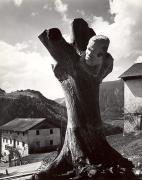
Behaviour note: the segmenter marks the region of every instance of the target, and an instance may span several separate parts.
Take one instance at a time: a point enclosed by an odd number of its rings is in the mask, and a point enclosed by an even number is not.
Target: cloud
[[[84,17],[85,15],[85,11],[83,10],[76,9],[78,10],[75,11],[79,14]]]
[[[13,0],[14,4],[19,7],[20,5],[21,7],[21,5],[23,1],[24,0]]]
[[[24,0],[0,0],[0,3],[4,4],[2,3],[7,3],[11,2],[14,3],[15,6],[20,7],[22,4]]]
[[[25,42],[21,42],[23,43],[17,43],[15,46],[15,48],[19,51],[27,49],[29,46],[29,44]]]
[[[23,50],[29,46],[25,43],[21,44],[17,44],[13,46],[3,41],[0,41],[0,87],[8,92],[23,89],[32,89],[37,90],[41,92],[47,97],[52,99],[61,96],[63,96],[62,90],[56,78],[55,78],[51,68],[51,64],[52,60],[51,56],[47,54],[46,57],[36,52],[24,52]]]
[[[44,4],[43,9],[46,10],[47,9],[51,11],[52,9],[51,5],[47,4]]]
[[[70,19],[67,17],[68,5],[64,3],[60,0],[55,0],[54,4],[55,8],[55,10],[61,14],[63,22],[64,21],[65,22],[69,22],[70,24]]]
[[[32,11],[31,16],[35,17],[36,16],[40,14],[37,12],[33,12]]]
[[[124,66],[126,69],[133,64],[138,57],[142,55],[142,30],[141,32],[142,26],[142,4],[140,0],[110,0],[110,13],[115,16],[114,17],[114,22],[110,24],[101,17],[96,17],[94,16],[92,20],[92,26],[95,30],[97,34],[103,34],[109,37],[110,39],[110,45],[109,50],[114,58],[115,62],[115,66],[117,63],[117,67],[125,65]],[[118,76],[123,72],[119,72],[122,70],[118,71],[117,70]],[[116,73],[116,67],[115,72],[113,71],[112,75]]]
[[[120,79],[118,78],[122,73],[124,70],[124,68],[120,66],[115,65],[113,68],[113,72],[108,75],[104,80],[105,81],[112,81]],[[120,74],[120,72],[121,72],[121,73]]]
[[[139,56],[135,62],[136,63],[142,63],[142,56]]]
[[[68,8],[67,4],[65,4],[60,0],[55,0],[55,10],[61,13],[63,13],[67,12]]]

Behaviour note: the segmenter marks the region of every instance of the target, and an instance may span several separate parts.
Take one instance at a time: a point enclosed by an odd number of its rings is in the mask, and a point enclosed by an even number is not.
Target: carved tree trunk
[[[48,30],[46,30],[38,37],[48,50],[57,63],[53,70],[56,77],[57,77],[61,84],[65,94],[66,105],[67,107],[68,121],[64,144],[60,153],[56,159],[48,166],[46,171],[42,171],[38,174],[34,176],[36,180],[37,179],[45,179],[46,176],[58,174],[58,175],[63,173],[74,168],[79,169],[79,163],[92,164],[96,165],[100,164],[104,167],[110,167],[118,165],[122,167],[132,166],[131,162],[125,159],[116,151],[110,146],[106,140],[105,136],[102,129],[102,121],[100,116],[99,99],[99,93],[100,81],[98,76],[94,76],[91,72],[90,68],[80,56],[76,53],[76,48],[81,51],[81,49],[76,42],[76,38],[77,32],[74,36],[75,38],[74,42],[75,46],[68,44],[62,36],[60,31],[55,28]],[[96,33],[92,33],[93,30],[85,26],[86,29],[84,33],[85,43],[87,47],[88,40]],[[79,24],[82,20],[78,19],[73,22]]]

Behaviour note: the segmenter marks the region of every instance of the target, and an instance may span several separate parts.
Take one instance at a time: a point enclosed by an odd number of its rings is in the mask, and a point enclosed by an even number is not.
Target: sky
[[[106,35],[110,40],[110,45],[108,50],[114,58],[114,65],[112,73],[105,78],[105,81],[117,80],[119,76],[133,64],[142,62],[142,0],[41,0],[0,0],[0,88],[5,90],[7,92],[11,92],[17,90],[31,89],[40,91],[46,98],[55,99],[64,96],[62,89],[59,82],[55,77],[52,71],[51,64],[54,61],[48,52],[38,39],[38,35],[42,33],[44,29],[50,29],[48,28],[58,27],[67,41],[70,42],[71,24],[74,18],[82,18],[88,22],[89,26],[93,28],[97,35]]]

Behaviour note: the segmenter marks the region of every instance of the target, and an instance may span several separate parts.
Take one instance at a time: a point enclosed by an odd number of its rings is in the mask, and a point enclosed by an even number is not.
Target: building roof
[[[1,126],[0,125],[0,129],[5,130],[21,131],[23,132],[28,130],[39,124],[45,120],[47,118],[17,118],[13,120]]]
[[[119,76],[119,77],[123,79],[127,79],[130,78],[128,79],[135,77],[142,77],[142,63],[137,63],[133,65],[127,70],[122,74]]]

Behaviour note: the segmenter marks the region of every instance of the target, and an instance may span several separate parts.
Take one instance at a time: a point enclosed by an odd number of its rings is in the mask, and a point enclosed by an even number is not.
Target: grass
[[[132,134],[131,135],[123,136],[122,134],[112,135],[107,137],[108,142],[110,143],[112,147],[116,148],[115,149],[126,157],[132,160],[134,164],[137,164],[138,162],[142,163],[142,132],[140,132],[140,133],[136,135]]]
[[[22,158],[23,160],[23,162],[28,163],[32,163],[39,162],[45,159],[49,161],[51,161],[49,160],[53,158],[51,157],[55,157],[57,154],[57,152],[55,151],[52,152],[35,154],[31,154],[27,156]]]
[[[130,159],[136,166],[138,162],[142,163],[142,132],[137,135],[131,135],[123,136],[123,134],[119,134],[107,136],[107,139],[108,141],[111,145],[114,148],[125,157]],[[47,164],[57,156],[56,152],[51,152],[53,153],[50,153],[46,156],[45,157],[43,162],[42,163],[41,169],[42,169],[46,168]]]
[[[120,153],[124,155],[125,157],[131,159],[135,165],[139,160],[142,164],[142,132],[140,132],[140,133],[136,135],[132,134],[131,135],[123,136],[123,134],[118,134],[107,136],[107,140],[111,146],[115,149]],[[57,156],[57,152],[53,151],[55,152],[39,154],[32,154],[28,156],[23,158],[23,161],[27,161],[28,163],[32,163],[42,161],[43,159],[43,165],[45,165],[47,164]],[[121,125],[122,127],[122,124]]]

